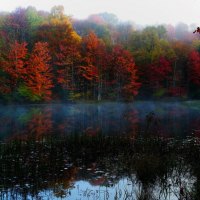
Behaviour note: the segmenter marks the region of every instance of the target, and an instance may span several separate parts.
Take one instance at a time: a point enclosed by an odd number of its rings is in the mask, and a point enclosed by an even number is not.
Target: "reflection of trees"
[[[126,104],[122,103],[112,104],[107,104],[93,105],[89,104],[83,105],[79,104],[67,105],[46,105],[16,106],[1,109],[3,114],[0,117],[0,126],[1,138],[8,138],[12,139],[18,137],[24,138],[31,135],[39,138],[40,137],[45,134],[50,134],[54,133],[64,135],[75,133],[79,134],[84,133],[87,135],[94,136],[100,133],[110,135],[124,134],[131,135],[133,140],[139,133],[144,133],[158,135],[164,137],[169,137],[172,135],[186,135],[193,130],[197,137],[200,133],[199,128],[198,111],[191,110],[187,109],[183,106],[157,106],[152,113],[150,109],[146,109],[151,106],[146,103],[142,103],[143,109],[139,106],[135,106],[131,104]]]
[[[50,134],[52,131],[53,122],[52,121],[52,110],[48,108],[33,114],[31,119],[28,123],[27,128],[26,130],[28,134],[32,134],[38,139],[42,137],[47,134]]]
[[[0,160],[0,185],[3,186],[4,195],[9,196],[12,190],[13,195],[17,195],[23,197],[23,199],[26,199],[28,195],[33,196],[37,196],[39,192],[47,188],[53,191],[55,196],[60,196],[67,195],[66,190],[73,186],[73,182],[77,173],[77,168],[73,166],[65,155],[66,151],[64,146],[58,146],[50,140],[47,142],[29,142],[19,141],[15,143],[11,143],[8,145],[1,145],[1,156],[3,156]]]
[[[191,198],[196,192],[195,191],[196,179],[193,173],[197,165],[195,155],[198,153],[194,151],[200,148],[196,146],[196,139],[192,139],[176,142],[176,140],[165,140],[150,138],[142,139],[133,143],[121,138],[119,142],[112,138],[111,145],[103,146],[104,152],[105,153],[93,155],[92,157],[98,157],[97,165],[99,165],[102,171],[108,174],[106,178],[105,184],[112,186],[112,185],[117,183],[122,177],[131,177],[134,173],[136,177],[136,184],[140,186],[138,190],[134,192],[138,194],[138,199],[162,199],[170,196],[174,196],[178,199],[184,199]],[[95,150],[88,148],[86,152],[94,152]],[[99,152],[98,146],[95,142],[96,152]],[[91,176],[91,172],[84,172],[87,174]],[[96,176],[93,173],[93,178]],[[133,180],[133,186],[135,183]],[[110,149],[113,148],[113,151]]]
[[[21,113],[19,117],[18,115],[18,118],[15,118],[15,123],[13,124],[18,124],[18,127],[14,126],[9,127],[9,131],[14,134],[7,138],[7,140],[20,139],[27,139],[27,140],[32,137],[38,139],[46,135],[50,135],[51,134],[53,130],[53,126],[52,111],[50,108],[42,108],[44,109],[37,108],[33,108],[24,113]]]
[[[124,114],[124,119],[127,120],[128,124],[128,129],[127,131],[130,135],[131,133],[132,139],[134,139],[136,135],[139,131],[139,124],[138,111],[136,109],[132,109],[128,111],[127,111],[125,115]]]
[[[92,186],[99,185],[108,187],[108,190],[118,184],[120,180],[128,178],[131,185],[129,188],[119,188],[123,191],[116,191],[117,196],[127,197],[138,199],[165,199],[171,196],[173,197],[185,199],[187,194],[188,198],[199,196],[200,159],[199,150],[200,152],[200,141],[196,138],[190,138],[184,141],[168,140],[156,138],[139,138],[136,140],[131,140],[126,137],[104,137],[100,135],[98,137],[72,136],[60,139],[59,137],[53,138],[48,136],[41,140],[27,140],[29,141],[20,140],[0,145],[0,190],[5,192],[0,194],[8,197],[11,195],[23,197],[25,199],[28,195],[35,197],[42,191],[51,192],[57,197],[65,197],[70,195],[74,185],[77,180],[87,180]]]

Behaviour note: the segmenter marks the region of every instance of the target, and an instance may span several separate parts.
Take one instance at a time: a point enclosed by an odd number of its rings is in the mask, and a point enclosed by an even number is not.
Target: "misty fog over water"
[[[72,134],[82,134],[95,135],[102,134],[106,135],[141,134],[147,134],[152,133],[159,136],[169,137],[173,136],[180,137],[184,137],[193,133],[198,135],[200,128],[200,113],[198,101],[178,102],[147,102],[137,101],[133,103],[98,103],[100,104],[92,103],[64,104],[18,105],[0,106],[0,110],[1,114],[0,119],[0,125],[1,139],[8,139],[16,136],[22,137],[28,134],[32,134],[38,136],[49,134],[67,135]]]
[[[196,198],[199,194],[199,162],[200,110],[198,101],[170,102],[137,101],[130,103],[119,103],[115,102],[95,103],[51,104],[21,105],[14,105],[0,106],[0,131],[1,135],[0,150],[0,199],[56,199],[83,200],[112,199],[137,199],[142,198],[163,200],[167,198],[177,200],[181,197],[192,197]]]
[[[108,0],[42,0],[0,0],[0,200],[163,200],[200,200],[200,38],[199,15],[200,0],[170,0],[166,1],[156,0],[126,0],[122,1]]]

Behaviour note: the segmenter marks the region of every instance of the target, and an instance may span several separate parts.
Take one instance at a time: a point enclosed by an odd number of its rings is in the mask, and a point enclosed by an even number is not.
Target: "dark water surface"
[[[89,200],[98,199],[134,199],[138,200],[159,199],[200,199],[200,101],[179,103],[155,102],[115,103],[89,104],[71,104],[63,105],[59,104],[49,105],[0,106],[0,199],[69,199],[74,200],[85,199]]]
[[[64,105],[60,104],[50,105],[36,105],[14,106],[0,106],[0,136],[1,140],[6,139],[10,139],[16,136],[22,136],[33,134],[38,137],[44,134],[53,134],[68,135],[71,133],[94,135],[101,133],[105,135],[113,135],[132,134],[138,132],[145,132],[149,131],[155,134],[160,134],[166,137],[176,136],[183,137],[192,133],[198,134],[198,130],[200,130],[200,102],[168,103],[160,102],[137,102],[133,103],[113,103],[91,104],[72,104]]]

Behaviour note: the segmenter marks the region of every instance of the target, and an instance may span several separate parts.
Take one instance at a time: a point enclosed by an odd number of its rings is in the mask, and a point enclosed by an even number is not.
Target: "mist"
[[[170,0],[166,1],[158,0],[126,0],[122,1],[106,0],[54,0],[48,1],[28,0],[0,0],[0,199],[43,199],[47,198],[58,199],[146,199],[199,199],[200,173],[200,36],[200,30],[198,26],[200,1],[195,0]]]
[[[0,119],[2,123],[0,124],[1,139],[8,140],[15,138],[24,138],[33,136],[37,138],[40,137],[44,137],[49,135],[62,136],[75,135],[73,134],[92,136],[96,136],[100,134],[111,136],[129,135],[133,137],[138,137],[138,130],[141,135],[153,133],[158,136],[167,137],[177,137],[184,138],[192,133],[197,134],[195,131],[199,129],[199,106],[194,102],[187,102],[183,103],[177,102],[147,102],[127,103],[103,103],[98,105],[89,103],[79,104],[71,104],[65,105],[61,104],[47,105],[8,106],[1,106],[0,109],[1,115]]]
[[[118,1],[117,3],[113,0],[106,1],[106,0],[99,1],[95,0],[88,0],[84,1],[78,0],[73,1],[67,0],[54,0],[50,1],[44,0],[45,1],[31,0],[27,1],[23,0],[1,0],[0,5],[1,11],[12,11],[19,7],[27,7],[31,5],[35,7],[39,10],[44,10],[49,12],[54,5],[63,5],[66,10],[66,14],[75,17],[73,18],[85,19],[92,14],[106,12],[113,13],[117,15],[119,19],[125,21],[129,20],[134,21],[139,24],[145,25],[150,24],[148,25],[160,24],[164,23],[168,24],[170,23],[174,25],[181,21],[187,24],[198,23],[199,15],[199,9],[200,5],[199,1],[195,0],[187,0],[183,1],[179,0],[170,0],[166,1],[154,0],[150,1],[146,0],[136,1],[138,0],[132,0]]]

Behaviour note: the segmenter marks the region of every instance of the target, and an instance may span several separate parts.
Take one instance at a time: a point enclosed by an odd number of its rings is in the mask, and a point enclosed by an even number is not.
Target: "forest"
[[[103,100],[122,101],[131,101],[135,99],[167,99],[171,98],[182,99],[200,99],[200,42],[198,33],[193,33],[196,27],[195,25],[188,26],[187,24],[180,23],[175,26],[168,24],[143,27],[131,22],[121,22],[114,14],[104,13],[90,15],[86,20],[79,20],[65,14],[63,6],[56,6],[52,8],[51,12],[39,11],[32,6],[25,8],[18,8],[12,12],[0,12],[0,102],[58,102],[80,100],[92,100],[99,101]]]

